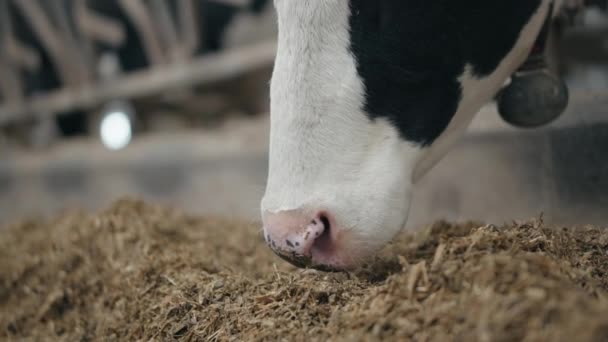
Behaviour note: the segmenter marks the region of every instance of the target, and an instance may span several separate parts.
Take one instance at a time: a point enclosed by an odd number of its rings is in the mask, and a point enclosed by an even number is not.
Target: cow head
[[[271,124],[268,183],[261,207],[266,241],[277,254],[297,265],[334,269],[351,268],[386,244],[404,225],[408,216],[414,172],[430,146],[445,131],[463,100],[463,82],[467,82],[467,75],[488,76],[513,46],[521,28],[530,17],[521,17],[519,27],[505,47],[493,47],[495,57],[483,55],[467,63],[462,48],[476,42],[461,41],[452,33],[455,23],[446,19],[440,2],[427,1],[311,0],[275,0],[279,28],[278,49],[271,85]],[[494,90],[481,87],[475,95],[484,101],[491,97]],[[519,21],[501,12],[511,22]],[[519,4],[540,2],[521,0]],[[529,15],[535,10],[534,5],[530,5]]]

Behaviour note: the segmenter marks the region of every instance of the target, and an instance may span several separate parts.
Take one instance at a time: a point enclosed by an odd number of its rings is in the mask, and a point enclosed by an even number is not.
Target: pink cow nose
[[[331,250],[333,245],[330,221],[326,213],[320,212],[311,215],[299,210],[292,210],[275,213],[266,213],[264,216],[264,233],[266,241],[273,251],[282,258],[299,267],[303,267],[312,266],[318,268],[331,265],[318,265],[315,259],[315,254],[320,254]]]

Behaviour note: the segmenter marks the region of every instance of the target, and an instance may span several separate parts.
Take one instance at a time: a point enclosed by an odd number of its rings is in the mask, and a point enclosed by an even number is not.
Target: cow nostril
[[[330,222],[326,215],[321,214],[318,219],[320,220],[323,226],[323,227],[322,231],[315,236],[315,245],[318,246],[325,246],[330,243],[331,243],[331,227]]]
[[[331,227],[330,228],[330,223],[328,218],[324,215],[320,215],[320,219],[324,227],[324,232],[327,231],[329,231]]]

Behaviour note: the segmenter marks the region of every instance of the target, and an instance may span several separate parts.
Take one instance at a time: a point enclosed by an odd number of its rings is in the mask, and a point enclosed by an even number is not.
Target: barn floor
[[[0,224],[35,215],[52,215],[66,208],[82,208],[99,211],[120,196],[134,195],[147,200],[169,204],[196,215],[216,215],[255,221],[259,218],[259,202],[265,187],[267,172],[269,122],[267,114],[253,117],[229,119],[219,127],[138,136],[126,149],[116,152],[107,150],[93,139],[62,142],[46,150],[6,153],[0,159]],[[466,136],[416,186],[408,224],[410,230],[440,219],[457,220],[473,219],[500,225],[513,219],[528,219],[544,213],[546,222],[559,225],[592,224],[604,225],[608,220],[608,156],[606,152],[608,144],[608,98],[604,93],[580,92],[573,94],[569,110],[557,121],[546,127],[530,130],[516,129],[503,122],[491,105],[478,114]]]
[[[542,341],[607,341],[608,332],[608,231],[589,227],[551,230],[540,221],[498,227],[471,223],[459,225],[437,223],[417,233],[405,233],[368,265],[353,273],[328,273],[295,269],[276,257],[265,247],[258,226],[219,219],[188,217],[176,211],[130,199],[123,199],[97,214],[70,211],[52,220],[31,220],[0,229],[0,340],[98,341],[199,340],[295,340],[412,339],[420,341]]]

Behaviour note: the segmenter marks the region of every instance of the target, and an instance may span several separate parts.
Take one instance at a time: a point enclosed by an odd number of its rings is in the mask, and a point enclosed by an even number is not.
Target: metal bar
[[[197,26],[195,10],[193,0],[177,0],[178,22],[180,26],[179,28],[185,55],[188,56],[192,56],[198,47],[199,41],[199,34]]]
[[[41,64],[40,56],[38,52],[32,48],[23,44],[17,40],[14,36],[6,36],[3,46],[6,52],[8,58],[12,64],[22,67],[29,71],[34,71],[38,70]]]
[[[69,40],[74,37],[74,33],[69,21],[68,16],[66,12],[65,5],[65,0],[54,0],[47,3],[50,8],[50,15],[54,20],[54,24],[57,29],[56,31],[60,34],[62,39],[66,42],[73,43]]]
[[[166,52],[167,50],[167,56],[171,61],[179,60],[183,60],[181,48],[175,21],[165,0],[150,0],[150,3],[156,24],[155,26],[157,33],[162,39],[163,47]]]
[[[75,6],[74,13],[76,23],[81,32],[90,39],[94,41],[98,41],[111,46],[117,47],[123,44],[126,39],[126,30],[123,24],[118,21],[102,16],[87,8],[85,0],[75,0],[74,5]]]
[[[25,45],[18,41],[14,35],[10,13],[10,9],[7,2],[9,0],[0,0],[0,49],[5,51],[6,64],[7,63],[25,68],[27,70],[34,71],[38,69],[40,65],[40,56],[38,52],[32,48]]]
[[[88,83],[97,80],[97,60],[96,51],[92,39],[86,33],[79,24],[79,18],[78,13],[80,9],[86,7],[85,0],[71,0],[71,8],[69,9],[71,22],[72,31],[74,34],[72,38],[75,46],[79,51],[74,51],[81,54],[82,65],[87,68],[85,70],[87,77],[85,80]]]
[[[164,64],[166,60],[160,40],[154,29],[154,24],[146,7],[141,0],[118,0],[124,11],[128,14],[139,33],[141,38],[147,55],[151,64]]]
[[[24,96],[23,92],[22,81],[19,74],[18,69],[13,67],[11,59],[11,55],[10,51],[12,31],[8,5],[6,0],[0,0],[0,94],[5,102],[11,104],[20,104],[22,101]]]
[[[0,56],[0,93],[4,102],[10,106],[20,106],[23,102],[24,98],[22,82],[18,71],[11,67],[4,56]]]
[[[87,46],[86,42],[82,41],[77,36],[67,12],[68,10],[66,6],[65,0],[55,0],[47,2],[50,7],[50,15],[54,20],[57,28],[57,32],[67,49],[64,53],[70,57],[73,64],[72,67],[78,77],[78,84],[87,83],[93,79],[93,59],[91,46]]]
[[[22,13],[36,34],[39,38],[51,57],[52,61],[64,83],[68,85],[78,84],[78,75],[72,67],[74,65],[73,58],[69,52],[70,50],[66,43],[62,40],[60,35],[51,23],[48,17],[36,1],[13,0],[14,4]]]
[[[185,87],[200,84],[210,83],[235,77],[247,72],[272,65],[276,50],[276,41],[270,41],[247,47],[235,48],[226,51],[197,58],[186,64],[178,64],[130,74],[106,82],[77,89],[60,90],[44,95],[33,97],[20,106],[6,105],[0,108],[0,126],[17,119],[47,113],[53,114],[70,109],[90,107],[111,100],[119,98],[133,98],[157,94],[169,88]]]

